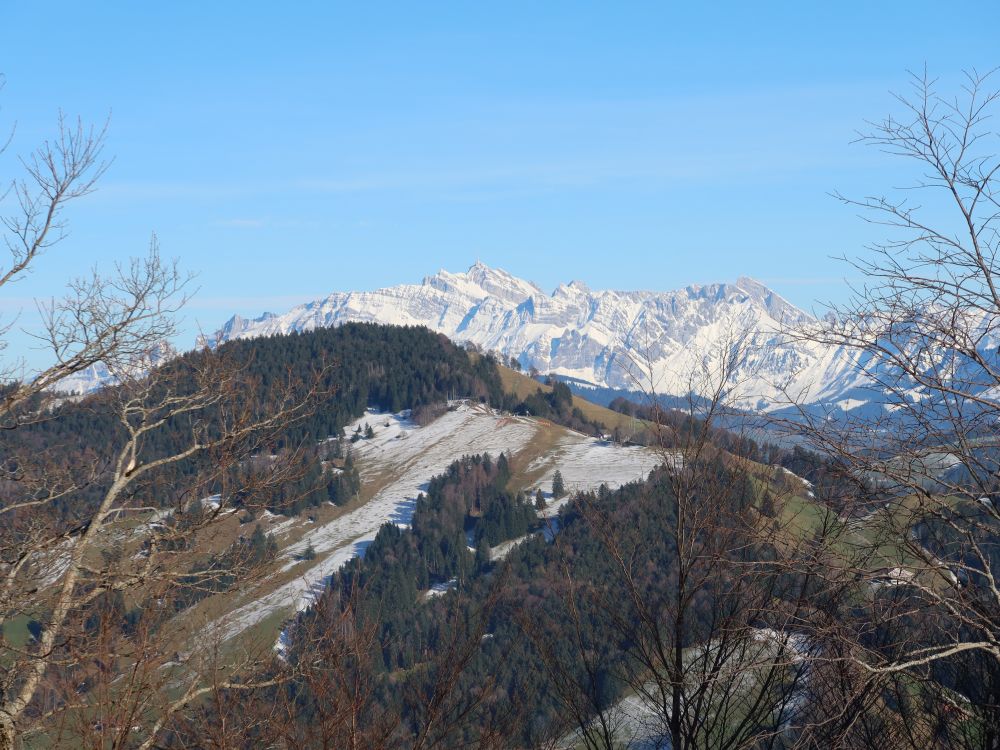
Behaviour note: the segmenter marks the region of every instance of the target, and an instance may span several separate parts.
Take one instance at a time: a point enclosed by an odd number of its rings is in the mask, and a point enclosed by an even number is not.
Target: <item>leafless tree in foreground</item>
[[[993,120],[1000,98],[995,74],[972,71],[954,96],[939,92],[940,84],[925,73],[913,76],[910,94],[896,97],[899,113],[872,124],[859,140],[901,160],[916,171],[913,182],[889,195],[840,199],[859,210],[866,221],[889,232],[889,239],[871,246],[869,256],[852,264],[864,278],[848,304],[834,307],[836,323],[787,333],[790,337],[841,349],[852,356],[883,410],[830,420],[803,407],[792,427],[843,468],[842,481],[853,488],[837,533],[856,550],[864,549],[868,559],[857,566],[859,600],[867,604],[844,618],[837,655],[850,663],[849,670],[882,677],[900,714],[908,718],[898,743],[918,747],[995,747],[999,746],[997,675],[1000,671],[1000,545],[1000,441],[998,437],[1000,369],[1000,233],[1000,135]]]
[[[33,372],[21,360],[1,362],[0,423],[5,439],[0,491],[0,749],[15,748],[21,740],[42,736],[46,746],[152,747],[160,730],[179,712],[223,685],[238,690],[255,686],[240,680],[271,658],[270,644],[227,644],[223,637],[200,627],[212,618],[198,611],[174,613],[179,592],[213,587],[214,581],[252,581],[257,563],[238,543],[216,565],[206,565],[196,547],[220,535],[237,496],[250,507],[287,476],[280,460],[249,476],[236,470],[306,415],[317,386],[289,378],[288,386],[264,391],[245,373],[245,365],[208,352],[162,367],[153,367],[153,354],[175,330],[173,314],[185,303],[189,279],[160,258],[155,240],[146,257],[119,266],[111,276],[98,273],[70,282],[67,295],[41,304],[42,328],[34,335],[49,348],[49,364]],[[101,159],[106,133],[60,118],[57,136],[22,161],[23,177],[12,181],[0,204],[8,261],[0,270],[0,291],[24,276],[64,237],[64,208],[92,191],[108,164]],[[107,367],[119,384],[75,407],[106,416],[112,437],[108,445],[74,444],[71,431],[56,432],[64,443],[54,445],[31,437],[31,430],[56,423],[65,416],[47,392],[65,378],[99,364]],[[130,608],[144,612],[128,629],[121,622]],[[30,638],[13,637],[27,622],[36,626]],[[155,524],[148,519],[163,509],[173,512]],[[237,475],[245,478],[240,487],[231,485]]]
[[[791,427],[830,462],[831,494],[810,503],[799,527],[786,515],[769,528],[776,555],[771,569],[792,586],[769,591],[768,566],[733,555],[753,536],[748,520],[711,504],[712,482],[689,457],[712,447],[693,430],[681,435],[661,429],[661,444],[683,445],[685,469],[670,474],[678,514],[668,534],[678,548],[677,602],[652,600],[633,571],[644,551],[629,543],[630,520],[605,517],[595,505],[592,524],[622,571],[622,590],[596,593],[567,573],[567,602],[606,597],[603,611],[624,614],[632,606],[639,616],[625,618],[638,669],[622,678],[657,709],[657,723],[673,747],[776,745],[803,747],[1000,747],[1000,589],[996,581],[1000,556],[1000,398],[1000,282],[997,278],[1000,209],[998,139],[990,118],[1000,96],[990,75],[971,74],[957,99],[941,97],[927,75],[914,77],[914,95],[898,99],[904,115],[875,124],[862,141],[919,165],[923,173],[900,200],[884,197],[842,200],[863,210],[869,221],[899,233],[855,265],[866,279],[850,304],[836,309],[836,322],[787,332],[789,338],[847,351],[886,409],[832,420],[803,407]],[[726,660],[710,658],[716,643],[720,653],[752,643],[742,635],[769,621],[776,632],[799,635],[807,650],[781,666],[803,665],[799,684],[767,708],[787,707],[787,714],[766,732],[767,714],[757,713],[757,734],[741,735],[740,711],[720,709],[735,693],[720,686]],[[720,634],[688,649],[669,627],[693,613],[682,592],[721,591],[742,596],[727,603],[747,621],[712,612]],[[586,717],[579,729],[590,747],[609,747],[622,718],[602,705],[589,685],[569,683],[567,707]],[[691,414],[704,429],[722,414],[727,390],[692,388]],[[737,349],[719,359],[705,353],[722,382],[741,371]],[[604,666],[583,637],[576,639],[594,674]],[[554,675],[569,675],[568,665],[549,660]],[[742,566],[744,575],[729,589],[724,582]],[[655,382],[651,371],[636,383]]]
[[[575,572],[572,546],[551,573],[553,590],[559,591],[561,629],[531,609],[520,619],[522,629],[535,646],[561,706],[576,728],[568,741],[596,750],[624,747],[641,738],[644,746],[683,748],[747,748],[784,747],[843,735],[860,707],[868,708],[878,694],[869,675],[836,680],[819,670],[817,657],[838,626],[825,607],[839,607],[856,586],[853,567],[831,568],[833,536],[826,536],[796,504],[807,505],[805,484],[767,461],[757,444],[751,420],[739,421],[733,405],[754,378],[747,336],[735,331],[716,351],[705,352],[690,375],[687,409],[661,409],[656,392],[648,392],[645,429],[664,461],[648,483],[625,491],[628,501],[616,504],[611,493],[576,498],[576,510],[600,548],[606,569],[599,585]],[[652,368],[636,359],[634,383],[644,390],[653,381]],[[623,687],[627,700],[608,702],[612,684]],[[828,708],[825,713],[808,710],[812,701]]]
[[[381,607],[366,614],[365,591],[354,588],[347,594],[331,588],[304,617],[293,623],[287,658],[268,673],[276,684],[270,690],[245,691],[226,686],[216,690],[194,711],[177,718],[170,748],[230,748],[260,745],[298,750],[381,750],[388,748],[435,750],[470,747],[498,750],[512,746],[520,724],[530,719],[530,707],[515,700],[509,705],[498,705],[498,680],[488,677],[471,684],[464,679],[482,647],[489,620],[509,591],[504,567],[484,599],[469,613],[460,601],[438,603],[449,608],[444,625],[449,642],[407,670],[386,674],[381,667],[383,650],[395,645],[380,633]]]

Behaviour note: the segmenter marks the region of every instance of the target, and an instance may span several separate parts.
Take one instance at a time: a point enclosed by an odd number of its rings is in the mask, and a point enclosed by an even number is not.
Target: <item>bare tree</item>
[[[813,667],[822,643],[825,609],[819,605],[822,597],[836,604],[854,585],[853,569],[842,566],[838,576],[831,575],[824,535],[813,536],[813,517],[803,524],[795,505],[806,497],[807,485],[778,467],[761,464],[752,435],[753,420],[738,421],[733,402],[744,397],[754,378],[747,336],[734,333],[716,351],[705,352],[689,376],[687,409],[665,409],[649,385],[654,382],[652,368],[637,357],[632,368],[636,388],[646,390],[648,403],[640,409],[651,444],[662,456],[662,465],[644,485],[624,490],[620,503],[611,492],[576,497],[574,509],[600,547],[604,567],[596,582],[574,570],[575,545],[567,547],[550,584],[559,593],[561,629],[532,609],[520,618],[521,628],[533,642],[558,702],[575,727],[571,740],[595,750],[631,746],[743,748],[776,747],[829,733],[847,719],[834,705],[826,716],[807,712],[807,694],[833,696]],[[844,688],[842,696],[866,695],[863,680]]]
[[[993,73],[969,72],[955,95],[941,93],[939,82],[924,73],[912,76],[910,94],[895,97],[900,113],[871,124],[859,141],[903,160],[916,174],[912,182],[888,195],[839,199],[860,211],[867,222],[889,232],[889,238],[870,247],[870,256],[850,262],[864,278],[847,304],[833,306],[834,321],[786,333],[790,337],[841,350],[852,357],[873,404],[866,410],[834,420],[802,405],[790,426],[839,466],[842,485],[849,488],[837,534],[853,547],[848,564],[841,544],[840,559],[853,568],[858,579],[854,610],[844,610],[835,654],[849,664],[837,668],[876,677],[897,714],[908,718],[896,735],[899,746],[997,747],[998,700],[993,690],[1000,654],[1000,590],[996,582],[1000,536],[1000,443],[997,439],[1000,323],[998,137],[993,118],[1000,96]],[[962,740],[959,728],[976,728]]]
[[[851,356],[881,411],[834,419],[802,406],[790,426],[823,456],[828,485],[801,507],[810,518],[797,524],[793,504],[771,499],[773,523],[761,523],[747,507],[717,502],[733,493],[712,480],[712,458],[730,466],[741,464],[759,484],[761,470],[709,438],[714,424],[734,425],[727,403],[751,377],[739,345],[703,353],[705,382],[692,383],[688,422],[680,431],[656,408],[649,410],[658,444],[683,456],[683,468],[665,474],[677,515],[666,526],[676,550],[675,601],[657,598],[640,575],[644,553],[628,536],[636,521],[607,516],[599,503],[586,510],[620,574],[622,586],[613,593],[589,592],[634,648],[635,670],[620,677],[654,709],[661,732],[673,747],[742,747],[778,742],[792,746],[996,747],[1000,737],[995,684],[1000,595],[996,580],[1000,535],[1000,446],[997,442],[1000,300],[997,290],[997,136],[988,119],[1000,96],[987,75],[972,73],[957,99],[940,97],[928,76],[914,77],[915,95],[898,99],[905,116],[874,124],[862,141],[920,164],[925,171],[903,198],[841,199],[867,212],[869,221],[900,233],[854,265],[867,277],[850,304],[836,308],[832,320],[785,332],[788,338],[839,349]],[[592,699],[579,729],[595,747],[606,747],[619,718]],[[732,706],[735,690],[720,688],[723,676],[774,690],[749,691],[750,704]],[[656,384],[651,366],[629,362],[640,390]],[[713,608],[701,623],[689,600],[712,591]],[[749,550],[760,542],[764,531],[774,549],[768,564]],[[764,625],[785,647],[760,649],[760,629]],[[708,625],[696,638],[679,635],[696,622]],[[929,209],[909,202],[915,193],[931,198]],[[571,695],[578,704],[589,688],[579,683]]]
[[[155,239],[146,257],[120,265],[110,276],[96,272],[70,283],[67,295],[40,304],[41,330],[33,333],[50,351],[49,363],[33,370],[20,359],[4,362],[0,416],[4,438],[0,491],[0,748],[14,748],[18,739],[42,732],[49,744],[152,747],[159,733],[176,714],[223,685],[236,690],[251,687],[242,676],[257,673],[271,657],[271,647],[229,650],[223,663],[217,660],[221,643],[214,633],[199,630],[197,616],[183,613],[180,601],[191,592],[250,582],[261,563],[244,544],[234,543],[227,554],[206,561],[196,542],[214,537],[236,502],[250,506],[265,500],[268,489],[288,479],[288,468],[278,460],[255,472],[235,472],[307,414],[318,383],[289,377],[287,385],[264,389],[246,372],[246,364],[207,351],[157,366],[156,353],[176,330],[173,315],[186,301],[189,279],[174,264],[162,262]],[[60,117],[57,136],[22,160],[23,177],[13,180],[5,195],[4,240],[10,259],[0,271],[0,289],[27,274],[65,235],[64,207],[91,192],[108,165],[102,158],[106,133]],[[56,426],[67,413],[48,393],[64,379],[96,365],[104,365],[118,384],[73,408],[105,420],[108,445],[80,445],[63,429],[63,444],[47,444],[31,431]],[[20,643],[10,632],[27,622],[36,629]],[[123,624],[128,609],[142,614]]]
[[[358,592],[353,592],[345,603],[326,595],[315,606],[315,617],[297,623],[287,659],[274,663],[266,674],[277,684],[267,690],[248,691],[220,685],[196,711],[178,716],[174,724],[174,747],[244,747],[255,740],[294,750],[309,748],[361,750],[389,746],[400,730],[400,716],[378,702],[379,677],[374,662],[380,652],[377,620],[363,618],[357,610]]]

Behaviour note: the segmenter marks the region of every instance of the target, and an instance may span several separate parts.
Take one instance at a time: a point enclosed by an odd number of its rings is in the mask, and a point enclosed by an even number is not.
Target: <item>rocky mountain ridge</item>
[[[516,358],[521,366],[595,385],[619,389],[655,391],[664,395],[708,394],[722,383],[734,403],[747,409],[770,411],[786,405],[790,396],[809,404],[821,403],[848,410],[863,402],[852,396],[865,382],[848,353],[790,339],[781,332],[787,328],[814,325],[820,322],[756,280],[743,277],[732,283],[693,285],[672,292],[593,290],[577,281],[558,286],[550,295],[533,283],[478,262],[462,273],[442,270],[417,284],[406,284],[364,292],[336,292],[322,299],[300,305],[282,314],[266,313],[254,320],[234,316],[212,336],[200,339],[199,345],[215,346],[228,340],[303,331],[355,321],[426,326],[453,339]]]

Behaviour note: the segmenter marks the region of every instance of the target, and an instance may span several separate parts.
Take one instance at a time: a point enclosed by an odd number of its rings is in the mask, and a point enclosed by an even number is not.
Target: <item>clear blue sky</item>
[[[14,174],[15,156],[51,133],[58,108],[98,122],[111,112],[108,150],[116,159],[98,191],[71,211],[73,233],[4,304],[5,311],[34,296],[56,293],[69,275],[142,252],[155,230],[165,253],[199,274],[200,293],[189,309],[180,345],[189,343],[197,323],[210,330],[234,313],[258,314],[335,291],[414,282],[441,267],[460,271],[478,258],[549,287],[576,277],[595,287],[668,289],[751,274],[802,306],[841,295],[846,268],[829,256],[858,253],[872,231],[827,194],[834,189],[858,194],[883,192],[899,178],[898,169],[878,153],[849,143],[863,121],[892,111],[889,91],[906,86],[906,69],[928,66],[950,80],[964,67],[995,66],[1000,4],[886,3],[523,3],[26,2],[7,0],[0,9],[0,67],[7,85],[0,95],[0,124],[18,124],[12,150],[0,158],[0,176]]]

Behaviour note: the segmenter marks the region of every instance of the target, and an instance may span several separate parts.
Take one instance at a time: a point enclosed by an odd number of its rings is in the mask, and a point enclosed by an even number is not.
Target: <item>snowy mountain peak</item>
[[[759,281],[746,276],[738,278],[735,285],[758,303],[766,307],[772,317],[788,325],[801,325],[810,323],[815,321],[812,315],[796,307]]]
[[[735,344],[744,347],[737,400],[752,408],[772,408],[785,388],[798,393],[820,393],[827,399],[854,386],[857,379],[845,356],[781,338],[781,327],[816,321],[758,281],[743,276],[734,283],[694,285],[675,291],[595,291],[579,280],[560,285],[549,295],[534,283],[478,261],[463,272],[440,270],[417,284],[406,284],[365,292],[337,292],[279,315],[267,313],[251,320],[234,315],[214,336],[201,338],[201,345],[215,346],[229,339],[302,331],[356,321],[427,326],[452,338],[517,358],[524,366],[611,388],[636,388],[637,382],[665,394],[686,395],[694,372],[703,371]]]
[[[477,260],[465,273],[451,273],[443,269],[439,270],[435,275],[425,278],[422,284],[450,293],[463,294],[480,300],[490,296],[512,302],[519,302],[529,296],[543,292],[538,286],[530,282],[522,280],[501,269],[495,269]]]
[[[564,296],[577,297],[582,295],[585,296],[592,294],[590,289],[583,281],[575,280],[565,284],[560,284],[556,289],[551,296],[555,297],[560,295]]]
[[[261,316],[251,319],[245,319],[237,313],[225,323],[222,328],[211,335],[200,334],[196,339],[196,348],[214,348],[225,341],[234,338],[239,338],[241,333],[262,325],[278,316],[269,312],[264,312]]]

